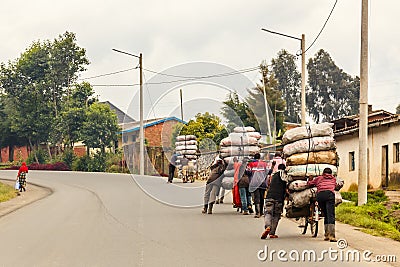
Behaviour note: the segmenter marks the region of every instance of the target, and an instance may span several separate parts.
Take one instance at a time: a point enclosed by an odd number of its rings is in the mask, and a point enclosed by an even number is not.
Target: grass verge
[[[394,214],[399,214],[400,205],[388,205],[386,197],[382,197],[382,192],[377,191],[376,195],[372,193],[368,195],[368,203],[362,206],[356,206],[354,202],[343,203],[336,208],[336,219],[341,222],[355,226],[360,227],[363,232],[377,236],[388,237],[397,241],[400,241],[400,218]],[[350,198],[354,199],[353,194]]]
[[[1,183],[0,184],[0,202],[8,201],[9,200],[17,196],[15,192],[15,189],[11,186]]]

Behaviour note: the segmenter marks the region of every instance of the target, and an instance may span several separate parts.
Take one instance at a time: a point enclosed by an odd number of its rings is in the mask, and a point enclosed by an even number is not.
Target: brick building
[[[144,121],[145,155],[145,174],[165,174],[168,170],[168,159],[172,151],[172,133],[175,126],[179,123],[184,123],[183,121],[175,117],[168,117],[164,118],[158,118]],[[136,173],[139,167],[139,140],[140,122],[134,122],[130,123],[126,123],[122,125],[122,132],[118,143],[118,147],[123,149],[126,162],[131,171],[132,172]]]

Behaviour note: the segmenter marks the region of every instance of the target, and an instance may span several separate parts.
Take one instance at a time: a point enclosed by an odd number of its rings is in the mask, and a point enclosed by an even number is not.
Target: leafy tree
[[[396,108],[396,114],[400,114],[400,103]]]
[[[267,65],[265,61],[260,64],[261,84],[257,84],[256,88],[248,89],[249,95],[246,100],[251,110],[255,116],[252,118],[254,127],[262,133],[272,133],[275,126],[274,121],[275,110],[284,111],[286,104],[282,97],[281,92],[274,88],[277,88],[277,81],[275,78],[273,73],[269,70]],[[276,121],[276,131],[283,129],[283,121],[284,119],[281,113],[276,113],[277,116]],[[264,88],[266,96],[268,107],[267,106],[268,115],[265,107],[264,94]],[[258,127],[256,123],[262,124]]]
[[[309,59],[307,66],[309,77],[308,76],[307,101],[308,110],[312,118],[317,122],[330,121],[341,117],[359,113],[358,112],[359,86],[360,81],[358,77],[353,78],[338,67],[336,65],[328,53],[321,49],[315,56],[314,58]]]
[[[254,116],[249,108],[247,103],[240,101],[238,94],[235,92],[228,94],[227,100],[223,102],[224,105],[221,110],[222,115],[227,119],[227,128],[231,131],[238,126],[253,126],[254,122],[250,118]]]
[[[214,146],[218,146],[221,140],[228,135],[224,125],[221,124],[221,119],[217,116],[213,114],[207,112],[203,114],[199,113],[196,115],[194,120],[190,120],[186,125],[184,125],[180,131],[179,135],[195,135],[199,144],[199,149],[212,149],[217,148]]]
[[[274,76],[277,81],[276,89],[280,91],[284,100],[286,101],[286,108],[284,113],[286,121],[299,123],[299,118],[301,103],[301,75],[297,69],[295,62],[296,56],[289,53],[285,50],[281,50],[278,54],[278,56],[276,59],[272,59],[272,68]]]
[[[86,121],[83,123],[81,131],[81,138],[83,142],[87,147],[89,152],[89,148],[100,148],[102,153],[105,153],[105,147],[111,147],[117,140],[117,133],[120,129],[119,128],[116,114],[112,111],[108,105],[99,103],[93,103],[88,109],[86,113]]]

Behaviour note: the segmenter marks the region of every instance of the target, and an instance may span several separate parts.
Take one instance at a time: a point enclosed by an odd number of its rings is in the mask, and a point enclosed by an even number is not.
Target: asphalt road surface
[[[226,198],[224,204],[216,205],[212,215],[202,214],[199,205],[202,201],[203,183],[185,184],[177,181],[173,184],[167,184],[165,179],[154,177],[138,177],[136,182],[131,175],[92,173],[30,171],[28,178],[28,190],[23,197],[29,197],[29,182],[50,188],[53,192],[48,196],[4,216],[0,217],[0,266],[172,266],[373,266],[390,266],[383,263],[349,262],[341,258],[340,254],[353,248],[339,249],[336,243],[324,242],[321,235],[316,239],[309,234],[301,235],[296,222],[283,218],[278,229],[279,239],[260,240],[259,236],[263,229],[263,220],[238,214],[232,207],[230,193]],[[0,171],[0,178],[15,179],[16,171]],[[309,251],[316,252],[316,261],[308,259]],[[306,252],[304,261],[301,257]]]

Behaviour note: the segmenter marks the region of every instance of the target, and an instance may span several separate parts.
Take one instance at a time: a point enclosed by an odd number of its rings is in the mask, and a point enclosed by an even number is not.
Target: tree
[[[75,34],[66,32],[53,41],[35,42],[17,59],[7,65],[1,63],[0,70],[0,86],[3,90],[6,99],[5,104],[6,115],[10,118],[10,129],[20,137],[28,141],[31,148],[37,149],[40,143],[47,143],[50,152],[49,143],[55,144],[62,142],[62,136],[59,132],[57,127],[60,122],[59,115],[61,110],[66,110],[66,106],[69,107],[70,89],[72,84],[76,81],[79,72],[85,70],[85,67],[89,62],[86,57],[84,49],[77,46],[76,41]]]
[[[308,73],[307,104],[309,113],[316,122],[330,121],[345,116],[356,114],[358,113],[359,85],[360,82],[358,77],[353,78],[337,67],[328,53],[321,49],[315,56],[316,57],[310,59],[307,65]]]
[[[299,119],[301,100],[300,93],[301,95],[301,75],[297,69],[295,62],[296,56],[292,55],[285,50],[281,50],[278,54],[278,56],[276,59],[272,59],[272,68],[274,76],[277,81],[276,89],[280,91],[282,95],[282,97],[286,102],[286,108],[284,113],[286,121],[298,123]]]
[[[396,114],[400,114],[400,103],[396,108]]]
[[[249,108],[247,103],[240,101],[238,94],[235,92],[228,94],[227,100],[223,102],[224,105],[221,110],[222,115],[226,118],[228,123],[227,128],[231,131],[238,126],[253,126],[254,121],[249,118],[254,117],[254,115]],[[258,123],[257,126],[258,129]]]
[[[190,121],[180,129],[179,135],[195,135],[199,144],[199,148],[209,150],[215,149],[219,144],[222,139],[228,135],[224,125],[221,124],[221,119],[217,116],[213,114],[207,112],[203,114],[199,113],[195,116],[195,119]]]
[[[281,113],[276,113],[277,118],[274,118],[275,110],[284,111],[286,104],[282,96],[280,91],[276,89],[277,87],[277,81],[275,78],[273,73],[271,73],[265,61],[260,64],[261,84],[259,84],[254,88],[248,90],[249,96],[245,98],[250,109],[255,116],[252,118],[254,127],[262,133],[268,134],[273,132],[272,131],[275,127],[274,120],[276,119],[276,131],[283,129],[283,121],[284,119]],[[264,93],[264,88],[265,90],[268,107],[268,115],[265,108]],[[257,128],[257,123],[262,125]]]
[[[83,143],[87,146],[88,152],[90,148],[100,148],[101,152],[105,154],[105,148],[114,145],[117,140],[117,136],[119,129],[117,118],[117,115],[112,111],[108,105],[99,103],[93,103],[88,109],[86,113],[86,119],[82,126],[81,133],[81,138]]]

